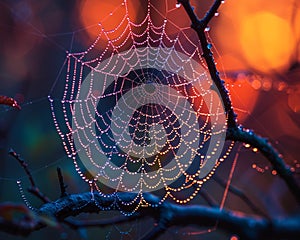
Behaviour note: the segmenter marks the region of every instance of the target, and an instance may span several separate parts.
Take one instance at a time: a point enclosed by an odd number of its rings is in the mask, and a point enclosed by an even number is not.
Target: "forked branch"
[[[300,222],[297,218],[283,219],[276,219],[270,220],[259,216],[247,215],[238,212],[223,210],[216,208],[201,206],[182,206],[165,202],[159,205],[160,199],[154,195],[148,194],[142,195],[146,201],[157,207],[141,207],[129,217],[122,216],[113,218],[108,221],[107,220],[87,222],[86,223],[74,222],[74,226],[83,227],[101,227],[115,223],[128,222],[143,217],[150,217],[155,219],[158,223],[141,239],[152,239],[161,235],[171,226],[184,226],[192,224],[199,226],[214,226],[218,221],[218,227],[228,232],[238,234],[243,239],[293,239],[300,235]],[[62,222],[71,216],[75,216],[82,213],[98,213],[104,211],[97,206],[120,206],[122,211],[127,211],[126,206],[120,203],[125,202],[133,198],[137,194],[133,193],[117,193],[111,197],[107,197],[97,193],[92,194],[88,192],[85,193],[69,195],[54,202],[46,203],[38,210],[38,214],[51,218],[55,217],[58,221]],[[0,230],[12,233],[14,228],[14,234],[27,235],[31,232],[43,228],[46,224],[39,222],[33,222],[17,224],[0,221]]]
[[[276,170],[278,174],[285,182],[296,199],[300,204],[300,187],[289,167],[284,161],[280,155],[272,145],[265,139],[259,136],[252,131],[244,129],[242,126],[238,126],[236,117],[237,117],[232,106],[231,100],[229,96],[228,91],[225,86],[225,82],[221,79],[215,63],[211,49],[211,44],[208,42],[205,31],[210,21],[218,10],[223,1],[221,0],[215,0],[212,6],[202,19],[198,19],[194,11],[194,9],[191,5],[189,0],[178,0],[178,3],[181,3],[189,17],[192,23],[191,26],[196,32],[199,38],[203,54],[205,60],[211,77],[221,96],[227,116],[227,122],[228,126],[226,139],[237,142],[237,141],[250,144],[253,147],[257,148],[267,159],[272,165],[274,170]]]
[[[31,185],[28,189],[28,193],[29,192],[38,198],[44,203],[50,202],[50,199],[44,194],[43,194],[37,186],[30,171],[28,167],[28,165],[19,154],[18,154],[12,149],[10,149],[9,152],[10,155],[15,158],[22,167],[27,175]]]

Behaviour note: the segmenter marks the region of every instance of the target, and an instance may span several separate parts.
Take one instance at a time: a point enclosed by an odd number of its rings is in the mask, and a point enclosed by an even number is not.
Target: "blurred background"
[[[123,1],[75,0],[0,0],[0,94],[15,98],[22,107],[21,112],[0,106],[0,201],[23,202],[16,180],[21,180],[24,190],[29,186],[26,175],[16,161],[7,154],[11,147],[26,160],[41,190],[52,199],[59,198],[59,190],[55,167],[61,166],[70,193],[86,192],[90,189],[78,176],[73,165],[64,152],[61,141],[55,129],[48,99],[48,95],[54,91],[56,86],[64,84],[65,76],[61,70],[68,52],[81,52],[88,48],[99,35],[98,23],[102,22],[105,29],[113,29],[120,22],[122,11],[109,18]],[[242,1],[227,0],[221,7],[218,16],[213,19],[210,25],[209,38],[212,43],[215,60],[229,90],[240,123],[261,135],[269,138],[298,177],[300,171],[300,2],[296,0],[275,0],[271,2],[262,0]],[[227,181],[230,171],[233,170],[231,182],[242,190],[267,214],[273,217],[292,215],[300,211],[288,190],[267,161],[256,150],[243,145],[240,149],[237,143],[230,156],[218,169],[216,174]],[[62,229],[44,229],[30,235],[28,239],[100,239],[136,239],[154,224],[150,220],[140,221],[102,229],[82,230],[78,233]],[[152,4],[162,11],[178,28],[168,28],[167,33],[171,35],[176,31],[189,27],[190,22],[182,7],[176,6],[175,0],[155,1],[150,0]],[[172,228],[164,235],[171,239],[230,239],[232,235],[221,233],[217,227],[209,229],[185,228],[181,229]],[[210,179],[203,187],[220,203],[223,202],[225,208],[252,213],[248,206],[235,196],[228,194],[224,199],[224,189]],[[127,0],[129,12],[132,21],[139,22],[147,8],[147,0]],[[202,17],[212,1],[191,1],[198,15]],[[41,203],[24,191],[32,206],[38,207]],[[0,233],[0,239],[21,239],[21,238]],[[200,197],[191,203],[205,203]],[[81,218],[100,217],[85,215]]]

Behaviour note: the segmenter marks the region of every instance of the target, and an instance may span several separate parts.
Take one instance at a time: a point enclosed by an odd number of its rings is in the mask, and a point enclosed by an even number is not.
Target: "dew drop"
[[[178,8],[182,5],[180,3],[176,3],[176,8]]]
[[[211,49],[212,48],[212,44],[209,43],[207,46],[208,49]]]
[[[210,31],[210,27],[206,27],[204,31],[206,32]]]
[[[218,15],[219,17],[219,13],[217,11],[214,15],[217,17]]]
[[[244,144],[244,146],[245,148],[249,148],[250,146],[250,144],[246,143],[248,144]]]

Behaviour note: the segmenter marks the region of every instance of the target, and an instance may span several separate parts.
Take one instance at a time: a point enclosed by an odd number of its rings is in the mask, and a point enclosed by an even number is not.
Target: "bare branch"
[[[149,194],[144,194],[144,199],[155,207],[140,207],[137,211],[129,217],[119,218],[115,218],[98,222],[82,223],[74,222],[79,226],[103,226],[115,223],[121,223],[127,220],[132,220],[143,217],[151,217],[157,220],[158,224],[154,229],[145,235],[144,239],[154,239],[149,237],[161,235],[169,226],[179,226],[196,225],[201,227],[206,226],[214,226],[217,219],[219,228],[232,233],[237,234],[243,239],[293,239],[300,235],[300,220],[299,216],[287,219],[268,219],[258,216],[248,215],[238,212],[215,208],[200,206],[182,206],[166,202],[159,204],[160,199],[153,195]],[[98,213],[100,210],[98,206],[106,207],[118,203],[122,210],[127,211],[126,206],[121,204],[122,201],[127,201],[135,196],[135,193],[118,193],[110,197],[104,196],[98,193],[94,193],[93,198],[90,192],[85,193],[69,195],[56,201],[42,205],[38,212],[43,216],[55,217],[58,221],[63,222],[68,216],[75,216],[81,213]],[[39,222],[17,224],[1,220],[0,223],[0,230],[8,232],[12,234],[26,235],[34,231],[46,226],[46,225]],[[13,228],[18,230],[13,231]]]
[[[44,194],[40,191],[38,187],[29,187],[27,190],[27,191],[35,196],[40,199],[43,203],[47,203],[50,202],[50,199]]]
[[[237,125],[236,113],[235,113],[227,90],[224,84],[224,82],[220,77],[216,67],[211,49],[211,44],[207,40],[205,29],[207,25],[217,11],[222,2],[221,0],[215,0],[212,6],[203,18],[199,20],[195,13],[193,8],[191,5],[189,0],[178,0],[178,2],[182,4],[192,23],[191,26],[196,32],[199,38],[204,57],[211,77],[221,96],[227,116],[227,122],[228,126],[226,139],[250,144],[252,147],[256,147],[269,161],[280,177],[285,181],[291,192],[300,204],[300,188],[293,174],[278,153],[270,143],[263,138],[250,131],[246,131],[241,127]]]
[[[62,197],[68,196],[67,195],[66,191],[67,185],[65,185],[61,169],[58,166],[57,171],[57,172],[60,188],[61,194],[61,198]]]
[[[205,27],[207,27],[207,26],[213,17],[214,17],[223,1],[222,0],[218,0],[216,1],[215,1],[211,7],[207,12],[203,18],[202,21]]]
[[[236,119],[236,115],[234,112],[228,92],[224,84],[224,81],[220,79],[219,73],[216,67],[211,49],[211,44],[207,40],[205,33],[205,29],[212,17],[217,11],[222,1],[220,0],[216,0],[212,6],[203,19],[199,20],[195,13],[193,8],[190,4],[190,0],[178,0],[178,2],[182,4],[190,19],[192,23],[191,26],[196,32],[199,38],[203,54],[205,60],[211,77],[218,90],[219,90],[220,96],[223,102],[225,110],[227,114],[228,120],[228,127],[237,127]]]
[[[297,182],[295,178],[288,165],[284,161],[274,147],[269,143],[267,139],[261,137],[255,134],[250,130],[246,130],[240,126],[236,128],[229,128],[227,131],[227,139],[235,141],[238,141],[249,144],[253,147],[257,148],[268,160],[272,165],[275,171],[276,170],[278,174],[285,182],[296,199],[300,204],[300,187]]]
[[[15,158],[19,163],[25,171],[25,173],[26,173],[28,177],[32,187],[36,187],[36,186],[31,173],[29,169],[28,168],[28,164],[21,158],[19,154],[18,154],[12,149],[10,149],[9,152],[9,154]]]
[[[28,188],[28,192],[29,192],[38,198],[43,202],[45,203],[50,202],[50,200],[46,195],[42,193],[36,185],[31,173],[28,167],[28,164],[21,158],[19,154],[17,154],[13,149],[9,149],[9,154],[15,158],[22,167],[24,170],[29,179],[31,185],[32,186]]]

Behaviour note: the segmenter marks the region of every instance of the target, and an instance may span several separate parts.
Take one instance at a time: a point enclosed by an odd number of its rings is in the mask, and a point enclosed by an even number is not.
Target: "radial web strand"
[[[221,162],[228,156],[232,146],[223,151],[226,131],[226,120],[223,105],[206,69],[201,53],[200,44],[195,33],[189,28],[182,28],[176,25],[169,16],[178,8],[169,8],[168,4],[153,5],[150,1],[142,8],[147,10],[136,15],[134,20],[130,14],[126,0],[111,12],[104,21],[98,24],[98,34],[95,40],[84,52],[66,52],[65,86],[60,89],[55,86],[49,98],[54,122],[68,156],[73,160],[76,170],[83,180],[93,184],[101,194],[110,195],[120,191],[135,192],[137,197],[123,204],[131,206],[133,213],[139,206],[150,205],[143,198],[143,193],[150,192],[160,196],[162,202],[168,198],[178,203],[187,203],[197,195],[203,183],[209,179]],[[108,23],[115,15],[124,14],[118,23],[111,29]]]

